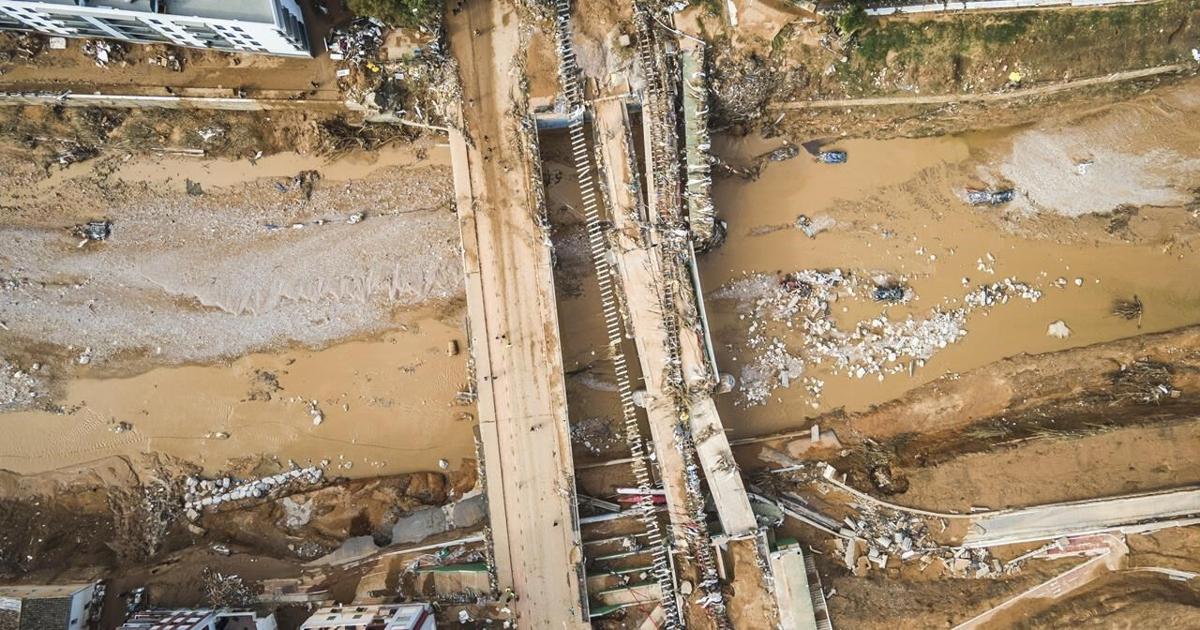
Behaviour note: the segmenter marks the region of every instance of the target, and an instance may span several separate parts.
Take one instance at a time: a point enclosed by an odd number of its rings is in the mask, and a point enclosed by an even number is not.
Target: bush
[[[392,26],[414,27],[426,24],[440,17],[442,6],[442,0],[348,0],[348,6],[357,15],[376,18]]]
[[[850,36],[867,26],[868,18],[865,8],[860,4],[855,4],[838,16],[836,24],[837,29],[843,36]]]

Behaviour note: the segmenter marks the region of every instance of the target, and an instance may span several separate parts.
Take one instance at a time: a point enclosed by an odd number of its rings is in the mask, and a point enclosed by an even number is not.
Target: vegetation
[[[1142,302],[1135,293],[1132,300],[1120,299],[1115,299],[1111,307],[1111,314],[1127,320],[1133,320],[1137,319],[1140,323],[1144,308]]]
[[[722,13],[722,9],[720,0],[689,0],[689,4],[693,6],[699,6],[703,7],[706,14],[713,17],[719,17]]]
[[[429,23],[439,17],[443,6],[442,0],[348,0],[347,4],[352,11],[358,15],[376,18],[392,26],[415,27]]]
[[[854,4],[838,16],[836,24],[837,29],[843,36],[848,37],[853,35],[867,26],[868,22],[868,18],[865,7],[861,4]]]

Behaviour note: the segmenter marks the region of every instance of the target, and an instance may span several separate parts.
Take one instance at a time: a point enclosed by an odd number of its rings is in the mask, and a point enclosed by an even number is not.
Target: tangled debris
[[[1006,303],[1014,297],[1036,302],[1042,292],[1012,278],[979,286],[964,297],[962,307],[946,309],[934,308],[925,319],[909,316],[897,322],[884,315],[858,323],[852,330],[841,330],[832,316],[832,304],[846,298],[911,299],[911,291],[894,281],[881,288],[874,281],[837,269],[828,271],[808,270],[775,276],[763,274],[750,275],[716,292],[715,298],[737,300],[743,312],[739,317],[748,323],[747,347],[756,354],[743,368],[741,382],[744,405],[764,404],[773,390],[802,380],[815,408],[824,382],[804,374],[809,366],[830,363],[834,374],[844,373],[860,379],[874,374],[880,381],[887,375],[914,371],[936,353],[966,336],[965,324],[970,313]],[[790,330],[802,333],[802,348],[791,349],[780,335]]]
[[[752,121],[761,117],[769,101],[786,97],[798,89],[807,86],[809,82],[809,73],[803,65],[789,70],[781,70],[770,60],[756,54],[741,56],[727,50],[712,65],[711,95],[714,107],[713,118],[720,123],[731,124]]]
[[[234,574],[224,574],[206,567],[202,574],[202,587],[206,598],[210,605],[219,608],[241,608],[251,606],[257,602],[257,593],[241,576]]]
[[[1122,365],[1120,369],[1110,375],[1111,386],[1106,394],[1112,404],[1123,404],[1131,402],[1135,404],[1158,404],[1167,399],[1179,398],[1181,391],[1173,386],[1172,369],[1170,365],[1143,358],[1136,360],[1128,365]]]
[[[339,61],[346,61],[351,64],[357,65],[378,59],[383,42],[384,24],[375,18],[361,17],[332,30],[326,40],[326,46],[332,60]]]
[[[1135,294],[1131,300],[1119,298],[1114,300],[1111,307],[1111,313],[1115,316],[1120,317],[1126,320],[1138,320],[1140,326],[1140,321],[1143,314],[1144,307],[1142,302],[1139,297]]]
[[[398,140],[412,140],[417,134],[413,127],[377,123],[362,125],[355,125],[348,122],[343,118],[338,117],[321,121],[319,125],[320,137],[319,153],[324,156],[335,156],[353,150],[372,151]]]

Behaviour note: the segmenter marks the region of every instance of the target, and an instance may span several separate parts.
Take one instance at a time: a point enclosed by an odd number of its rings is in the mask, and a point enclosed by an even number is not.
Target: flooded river
[[[1197,166],[1198,86],[1188,85],[1059,124],[958,137],[881,140],[846,140],[828,145],[848,152],[848,164],[822,165],[805,152],[791,160],[769,164],[755,182],[731,176],[714,184],[716,206],[729,225],[729,241],[700,260],[721,368],[740,377],[762,348],[750,348],[746,338],[754,319],[745,300],[715,299],[721,289],[749,275],[839,269],[863,281],[891,280],[909,288],[911,300],[902,304],[878,303],[863,290],[829,304],[829,319],[843,332],[882,316],[894,323],[910,317],[919,322],[963,306],[964,295],[982,285],[1012,279],[1040,292],[1038,299],[1015,299],[964,315],[965,336],[898,373],[863,378],[825,364],[805,366],[804,376],[824,382],[819,397],[796,383],[774,389],[765,405],[748,405],[740,392],[721,398],[726,425],[739,437],[804,426],[804,420],[838,408],[853,412],[885,402],[942,375],[966,371],[1021,353],[1042,353],[1174,328],[1200,321],[1200,290],[1194,281],[1200,265],[1191,244],[1196,235],[1194,190],[1200,182]],[[719,138],[714,151],[731,164],[744,165],[783,140]],[[1015,187],[1018,199],[1002,207],[974,207],[964,201],[965,188]],[[1111,314],[1113,301],[1135,296],[1145,305],[1142,317],[1129,320]],[[789,352],[804,358],[801,332],[776,326],[766,335],[784,342]],[[811,239],[794,225],[801,213],[817,225],[833,225]],[[1048,326],[1061,320],[1070,331],[1066,338],[1048,335]]]

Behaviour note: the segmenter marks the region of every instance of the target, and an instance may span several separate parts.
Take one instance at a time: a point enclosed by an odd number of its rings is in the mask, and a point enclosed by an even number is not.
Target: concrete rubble
[[[947,524],[943,519],[927,518],[881,508],[873,504],[855,504],[858,514],[844,519],[844,526],[841,532],[845,539],[837,539],[846,567],[860,577],[874,570],[883,569],[903,563],[917,563],[922,571],[934,563],[940,563],[946,575],[959,578],[985,578],[1002,576],[1006,570],[986,549],[968,549],[939,544],[934,538],[931,528],[945,529]],[[1016,571],[1015,566],[1006,571]]]
[[[185,481],[184,506],[186,516],[191,520],[196,520],[205,509],[210,509],[228,502],[249,499],[260,499],[285,489],[319,484],[325,477],[324,469],[314,466],[305,468],[297,468],[273,475],[239,482],[229,477],[209,480],[190,475]]]
[[[963,297],[961,305],[950,309],[950,304],[934,307],[924,319],[909,316],[897,321],[884,314],[858,323],[851,331],[840,328],[832,315],[834,303],[844,299],[868,300],[878,296],[878,284],[867,275],[836,269],[828,270],[803,270],[783,275],[753,274],[733,282],[717,291],[714,298],[736,300],[748,327],[746,346],[754,355],[743,367],[741,377],[742,405],[764,404],[776,388],[802,383],[817,407],[824,382],[805,373],[813,365],[829,365],[833,374],[844,374],[860,379],[873,376],[881,381],[888,375],[914,371],[940,350],[963,339],[967,335],[966,322],[971,313],[1004,304],[1015,298],[1036,302],[1041,298],[1041,291],[1012,277],[977,286]],[[799,349],[790,340],[789,332],[800,333]],[[905,287],[903,303],[914,298],[913,290]],[[890,282],[903,282],[903,277]]]

